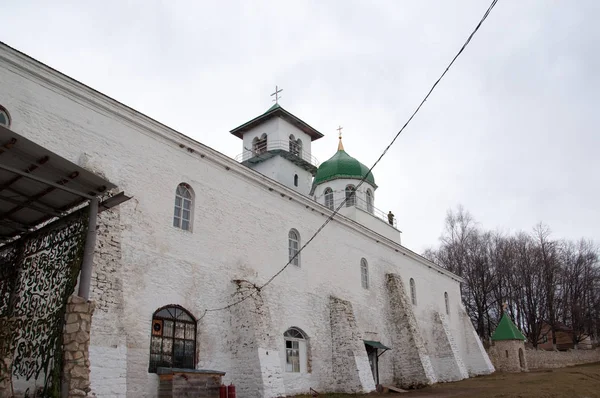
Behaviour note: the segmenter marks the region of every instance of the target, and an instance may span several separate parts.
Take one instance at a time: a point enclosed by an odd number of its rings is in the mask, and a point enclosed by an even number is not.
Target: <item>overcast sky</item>
[[[263,1],[46,1],[0,1],[0,40],[82,82],[233,158],[242,151],[242,142],[227,131],[269,109],[275,84],[283,88],[282,106],[326,135],[313,144],[313,156],[326,161],[337,150],[337,125],[343,125],[345,151],[370,167],[463,43],[490,4],[487,0]],[[600,138],[598,127],[600,120],[600,50],[599,1],[502,0],[419,114],[373,172],[378,186],[375,207],[397,214],[404,245],[418,252],[437,243],[447,209],[463,204],[485,228],[507,231],[529,230],[541,220],[550,226],[556,238],[600,238]]]

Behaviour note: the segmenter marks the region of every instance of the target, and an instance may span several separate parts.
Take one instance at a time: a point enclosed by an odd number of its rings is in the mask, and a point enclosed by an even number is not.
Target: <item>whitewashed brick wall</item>
[[[327,218],[319,205],[216,152],[0,44],[0,102],[13,115],[12,129],[70,160],[102,173],[133,198],[111,213],[103,213],[100,225],[92,297],[98,304],[93,323],[91,346],[92,388],[98,397],[156,397],[158,377],[147,372],[152,312],[166,304],[179,304],[199,318],[206,308],[218,307],[232,300],[234,278],[263,283],[287,262],[288,231],[295,227],[304,243]],[[331,388],[333,378],[329,296],[335,296],[352,304],[357,329],[365,336],[388,345],[395,341],[389,326],[390,306],[385,274],[397,274],[406,286],[410,277],[416,280],[418,304],[411,309],[421,331],[434,327],[433,311],[445,312],[444,291],[453,303],[461,301],[458,281],[417,255],[339,216],[302,254],[300,267],[290,266],[264,291],[264,306],[270,317],[271,344],[279,344],[276,356],[282,357],[284,331],[294,325],[307,333],[310,343],[310,372],[301,375],[281,374],[286,394],[307,391],[311,387],[324,392]],[[227,371],[224,381],[260,392],[249,383],[260,382],[255,373],[249,374],[248,364],[231,348],[249,336],[241,326],[245,322],[239,308],[229,311],[209,312],[198,324],[198,368]],[[471,324],[463,321],[459,305],[454,305],[448,320],[458,350],[471,375],[489,372],[487,354],[478,348]],[[175,189],[181,181],[191,185],[195,193],[193,233],[171,227]],[[272,359],[266,360],[266,347],[256,346],[257,353],[248,350],[240,354],[261,365],[263,379],[280,372]],[[392,345],[392,350],[380,357],[380,383],[394,383],[393,355],[404,348]],[[360,259],[364,257],[369,262],[370,289],[361,288]],[[280,391],[277,382],[270,391]],[[420,359],[426,362],[426,349]],[[419,337],[427,341],[427,332]]]

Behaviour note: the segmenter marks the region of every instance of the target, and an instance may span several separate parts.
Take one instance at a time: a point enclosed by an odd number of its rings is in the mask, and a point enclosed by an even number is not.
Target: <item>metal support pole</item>
[[[89,218],[87,235],[84,250],[83,260],[81,268],[79,283],[79,290],[78,295],[87,300],[89,299],[94,254],[96,242],[96,231],[98,208],[98,199],[95,197],[90,200],[89,209]]]

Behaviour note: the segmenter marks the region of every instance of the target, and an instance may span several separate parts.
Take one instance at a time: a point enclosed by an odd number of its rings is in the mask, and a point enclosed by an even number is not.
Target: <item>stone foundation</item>
[[[588,363],[600,362],[600,348],[592,350],[572,350],[563,352],[538,350],[526,350],[525,352],[527,359],[528,365],[530,369],[557,368]]]
[[[196,370],[168,368],[158,368],[157,373],[160,379],[158,398],[182,398],[186,397],[201,398],[219,398],[219,390],[224,372],[208,370]]]
[[[95,307],[95,303],[74,295],[71,295],[68,300],[63,338],[64,364],[62,384],[63,396],[71,397],[86,397],[90,391],[90,382],[89,378],[90,368],[89,354],[90,330],[92,317]]]
[[[375,383],[362,336],[357,326],[355,317],[351,303],[332,296],[330,300],[330,314],[332,346],[332,362],[334,383],[332,387],[334,392],[351,393],[371,392],[375,390]]]
[[[400,276],[396,274],[386,274],[386,284],[389,301],[389,312],[391,344],[394,350],[389,354],[393,356],[393,370],[395,383],[403,388],[419,387],[437,382],[436,376],[413,310],[411,301],[405,290]]]

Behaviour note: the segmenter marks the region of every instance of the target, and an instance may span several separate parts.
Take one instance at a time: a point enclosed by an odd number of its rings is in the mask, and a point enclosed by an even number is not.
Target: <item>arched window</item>
[[[294,176],[294,186],[298,187],[299,179],[298,175],[296,173]]]
[[[166,367],[190,369],[195,369],[196,337],[196,321],[188,311],[177,305],[170,305],[157,310],[153,315],[152,322],[150,355],[149,372],[155,373],[158,367]]]
[[[374,210],[373,203],[373,195],[371,190],[369,189],[367,189],[366,193],[367,211],[372,214],[373,214]]]
[[[333,190],[329,187],[325,189],[324,194],[324,202],[325,206],[331,210],[334,210],[334,197]]]
[[[416,291],[415,282],[413,278],[411,278],[410,281],[410,286],[411,300],[413,305],[415,305],[417,304],[417,300]]]
[[[253,153],[256,155],[263,153],[267,151],[267,136],[264,132],[260,137],[255,137],[253,140]]]
[[[362,286],[365,290],[369,288],[369,281],[368,264],[366,259],[362,258],[360,263],[361,269],[361,282]]]
[[[193,203],[193,193],[191,188],[187,183],[182,183],[177,186],[174,210],[173,226],[187,231],[191,231],[192,227]]]
[[[307,339],[304,333],[298,328],[293,327],[284,332],[285,350],[285,355],[286,359],[285,368],[286,372],[302,373],[306,373],[308,364],[307,357]]]
[[[445,305],[447,315],[451,314],[450,313],[449,297],[447,292],[444,293]]]
[[[300,236],[298,232],[294,229],[290,230],[288,236],[289,260],[293,265],[300,266],[300,256],[299,252],[300,242]]]
[[[11,121],[10,116],[8,112],[4,107],[0,106],[0,125],[5,126],[3,127],[9,128],[11,123]]]
[[[299,157],[301,149],[300,144],[301,146],[301,142],[298,138],[298,141],[293,134],[290,134],[289,139],[289,152]]]
[[[356,201],[355,188],[353,185],[348,185],[345,190],[346,202],[346,207],[350,207],[355,205]]]
[[[297,152],[298,152],[297,155],[298,156],[302,158],[302,151],[303,145],[301,139],[298,138],[296,142]]]

